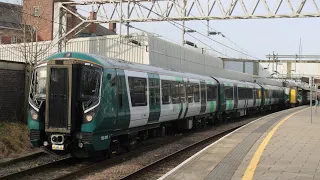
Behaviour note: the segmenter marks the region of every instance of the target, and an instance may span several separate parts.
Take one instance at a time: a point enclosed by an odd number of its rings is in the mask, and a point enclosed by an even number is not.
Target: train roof
[[[108,67],[131,70],[140,71],[152,72],[160,74],[173,76],[193,78],[194,79],[199,79],[209,81],[216,82],[216,80],[208,76],[206,76],[190,73],[183,72],[172,69],[170,69],[162,68],[144,64],[140,64],[127,61],[123,60],[105,57],[97,55],[83,53],[77,52],[65,52],[63,53],[56,54],[45,59],[45,60],[60,59],[72,58],[80,60],[86,60],[101,66],[105,68]],[[69,57],[65,56],[69,53]]]
[[[235,84],[239,84],[251,86],[255,87],[259,86],[256,83],[237,80],[234,80],[225,78],[205,76],[192,73],[183,72],[172,69],[162,68],[154,66],[144,64],[140,64],[127,61],[119,59],[111,58],[87,53],[75,52],[64,52],[62,53],[58,53],[51,56],[42,61],[43,62],[50,60],[57,59],[69,59],[69,58],[86,61],[90,61],[90,62],[106,68],[108,67],[113,68],[125,69],[139,71],[143,71],[152,72],[160,74],[181,77],[185,77],[193,79],[199,79],[214,82],[219,81],[224,83]],[[265,85],[268,83],[264,83]]]

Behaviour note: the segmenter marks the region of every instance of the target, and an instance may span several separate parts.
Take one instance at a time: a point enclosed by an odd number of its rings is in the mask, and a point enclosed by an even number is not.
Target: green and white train
[[[57,153],[69,153],[77,157],[88,157],[101,153],[113,155],[119,148],[131,149],[135,147],[138,138],[143,139],[147,138],[149,134],[164,134],[166,124],[174,124],[179,128],[190,129],[203,127],[210,123],[227,121],[228,117],[237,117],[260,111],[283,108],[285,101],[284,87],[280,87],[213,77],[181,72],[145,65],[132,63],[89,54],[74,52],[56,54],[40,62],[35,69],[30,87],[28,124],[30,131],[31,143],[37,147],[43,146],[50,151]]]

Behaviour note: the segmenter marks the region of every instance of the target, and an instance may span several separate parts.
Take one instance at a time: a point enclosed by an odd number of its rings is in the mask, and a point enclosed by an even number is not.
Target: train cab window
[[[162,80],[161,83],[162,99],[162,104],[170,104],[171,102],[171,85],[170,81]]]
[[[194,84],[193,87],[194,98],[194,102],[200,102],[200,91],[199,84]]]
[[[172,82],[171,86],[172,98],[172,103],[175,104],[180,103],[179,87],[179,83],[175,82]]]
[[[228,100],[233,100],[233,86],[225,86],[225,90],[224,91],[225,95],[225,99]]]
[[[207,84],[207,101],[212,101],[216,100],[217,89],[218,88],[214,85]]]
[[[31,87],[29,97],[31,100],[32,104],[36,106],[36,107],[40,107],[40,102],[37,100],[41,99],[45,99],[46,97],[46,87],[47,71],[47,67],[39,67],[34,70],[33,77],[31,83]]]
[[[98,69],[98,68],[83,66],[81,72],[81,85],[80,92],[81,98],[85,98],[85,99],[90,97],[99,95],[100,86],[101,76],[101,70]]]
[[[187,87],[187,98],[189,103],[192,103],[193,101],[193,84],[188,84]]]
[[[35,95],[39,97],[45,97],[46,93],[46,87],[47,71],[47,67],[39,67],[41,68],[37,68],[34,73],[34,80],[33,82],[35,90]]]
[[[147,105],[147,101],[146,92],[147,91],[146,86],[147,86],[146,79],[144,78],[132,77],[130,77],[128,78],[130,91],[131,99],[131,103],[133,107],[138,106],[145,106]]]

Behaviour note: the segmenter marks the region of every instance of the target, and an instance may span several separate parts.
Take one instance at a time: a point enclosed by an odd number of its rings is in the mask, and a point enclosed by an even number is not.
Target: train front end
[[[69,58],[68,52],[64,58],[54,59],[41,62],[34,70],[30,87],[29,100],[28,124],[30,131],[30,140],[34,147],[44,147],[48,150],[57,154],[61,154],[72,153],[79,157],[84,157],[89,156],[88,153],[92,139],[92,133],[94,129],[94,120],[97,115],[99,109],[101,94],[102,72],[102,68],[92,63]]]

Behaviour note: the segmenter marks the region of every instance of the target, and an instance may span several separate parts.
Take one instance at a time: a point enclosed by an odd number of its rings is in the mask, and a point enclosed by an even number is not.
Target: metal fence
[[[143,63],[143,59],[147,58],[146,54],[147,50],[147,37],[143,36],[135,36],[128,38],[119,38],[119,36],[105,36],[101,37],[96,37],[78,38],[70,40],[66,45],[63,51],[69,51],[82,52],[100,55],[108,57],[117,58],[127,60],[132,62]],[[9,45],[0,44],[0,60],[19,62],[23,62],[25,63],[37,61],[42,60],[49,56],[58,52],[57,44],[52,41],[44,41],[46,42],[32,43],[8,44]]]

